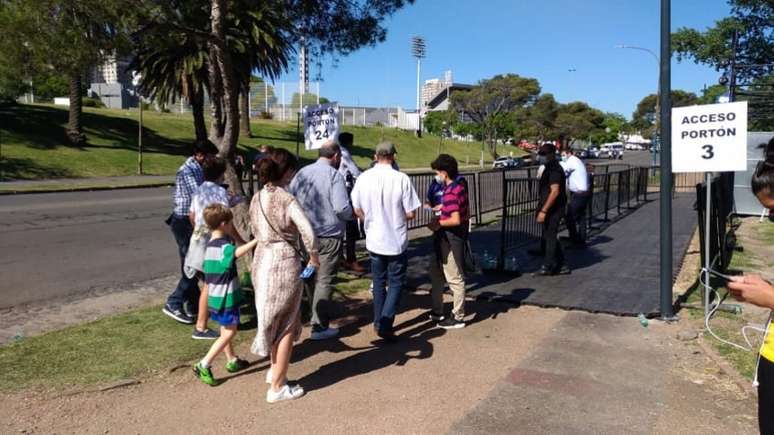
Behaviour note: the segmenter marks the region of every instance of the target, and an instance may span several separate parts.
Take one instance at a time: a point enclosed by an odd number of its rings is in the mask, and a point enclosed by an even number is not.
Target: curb
[[[37,190],[0,190],[0,196],[11,195],[38,194],[53,193],[75,192],[92,191],[121,190],[130,189],[153,188],[164,187],[170,187],[174,186],[174,182],[167,182],[163,183],[158,183],[135,185],[107,186],[90,186],[55,189],[50,188]]]

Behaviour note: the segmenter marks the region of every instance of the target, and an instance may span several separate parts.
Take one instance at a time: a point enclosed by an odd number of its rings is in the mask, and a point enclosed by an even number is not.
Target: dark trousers
[[[351,263],[356,261],[356,243],[360,235],[359,221],[357,219],[346,222],[345,252],[345,262]]]
[[[373,284],[374,327],[379,335],[392,333],[394,320],[399,305],[407,269],[407,255],[405,252],[399,255],[391,256],[370,253],[371,268]]]
[[[167,221],[173,234],[178,247],[181,267],[181,277],[176,288],[168,297],[167,302],[172,308],[182,308],[187,301],[190,310],[195,313],[198,309],[198,301],[200,291],[197,282],[197,278],[187,278],[183,270],[183,267],[193,229],[188,217],[181,217],[173,214]]]
[[[560,210],[552,210],[545,218],[543,225],[542,243],[545,245],[545,253],[543,267],[551,271],[555,271],[561,267],[564,263],[564,256],[561,244],[558,239],[558,230],[563,214]]]
[[[586,211],[590,196],[588,195],[571,194],[569,203],[567,207],[567,211],[565,221],[571,241],[576,244],[585,242],[586,238]]]
[[[758,389],[758,404],[759,430],[762,435],[774,435],[774,363],[761,356],[758,372],[758,380],[759,384]]]

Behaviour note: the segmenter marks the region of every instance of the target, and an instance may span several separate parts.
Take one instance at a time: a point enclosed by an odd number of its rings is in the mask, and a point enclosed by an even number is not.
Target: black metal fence
[[[725,271],[730,263],[734,244],[734,235],[730,228],[730,217],[733,212],[733,173],[728,174],[724,173],[720,176],[712,178],[711,183],[710,227],[709,242],[709,257],[714,270]],[[700,241],[701,262],[704,266],[707,253],[705,248],[706,228],[706,182],[695,185],[697,197],[697,212]]]

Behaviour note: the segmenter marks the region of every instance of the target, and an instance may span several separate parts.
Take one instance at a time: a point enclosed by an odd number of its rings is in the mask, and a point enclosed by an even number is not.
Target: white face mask
[[[444,181],[443,177],[442,177],[439,175],[435,175],[434,178],[437,183],[442,185],[445,184]]]
[[[561,160],[564,162],[567,162],[569,158],[569,155],[564,154],[561,156]]]

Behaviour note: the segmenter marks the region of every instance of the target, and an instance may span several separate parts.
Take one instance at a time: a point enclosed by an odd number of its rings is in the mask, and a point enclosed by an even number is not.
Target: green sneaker
[[[210,368],[202,367],[200,362],[198,362],[193,366],[193,370],[197,377],[204,383],[208,385],[213,386],[217,385],[217,382],[213,376]]]
[[[226,366],[226,370],[230,373],[234,373],[240,371],[249,367],[249,362],[245,360],[241,359],[237,357],[234,361],[227,362]]]

